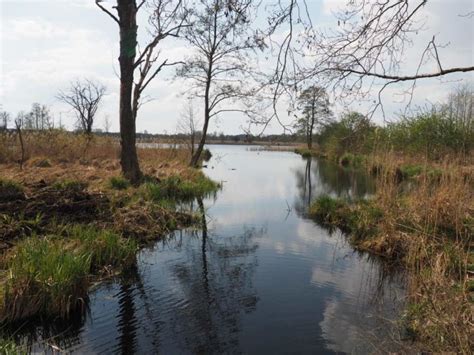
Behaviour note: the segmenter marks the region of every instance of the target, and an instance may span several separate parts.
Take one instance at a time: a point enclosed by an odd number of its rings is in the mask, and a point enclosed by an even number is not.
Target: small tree
[[[14,122],[15,124],[15,128],[17,132],[19,138],[21,151],[21,157],[19,161],[19,166],[21,171],[22,170],[25,159],[25,148],[22,131],[27,115],[23,112],[19,112],[16,117]]]
[[[253,4],[252,0],[201,0],[188,14],[183,34],[193,53],[179,70],[178,75],[191,80],[197,96],[203,98],[204,104],[204,115],[201,140],[191,160],[190,166],[197,166],[206,140],[210,119],[223,112],[236,111],[245,112],[245,111],[221,106],[228,101],[250,96],[249,82],[242,79],[248,70],[248,63],[252,61],[247,54],[258,48],[263,48],[264,43],[251,29],[251,20]]]
[[[101,84],[88,79],[82,81],[78,80],[71,83],[70,88],[66,91],[61,91],[57,96],[58,99],[70,106],[74,110],[77,120],[77,126],[84,132],[89,135],[92,133],[92,129],[97,111],[99,109],[100,103],[107,89]]]
[[[296,126],[298,132],[306,137],[308,149],[312,149],[313,135],[316,126],[324,123],[329,120],[331,115],[329,97],[324,88],[316,86],[311,86],[301,92],[298,98],[298,107],[301,112],[301,117],[297,119]]]
[[[201,122],[197,117],[194,107],[192,99],[189,99],[184,109],[178,122],[177,128],[179,132],[189,136],[189,141],[191,154],[191,158],[194,156],[197,131],[197,127],[200,126]]]
[[[8,123],[10,119],[10,115],[8,112],[4,111],[0,111],[0,130],[6,130],[8,125]]]

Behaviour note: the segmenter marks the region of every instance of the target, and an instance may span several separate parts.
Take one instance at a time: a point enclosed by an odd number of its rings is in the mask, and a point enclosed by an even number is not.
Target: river
[[[218,195],[194,203],[194,208],[206,210],[201,228],[176,232],[139,253],[137,268],[120,277],[101,284],[91,292],[89,311],[85,318],[66,324],[43,324],[24,328],[21,332],[24,341],[29,343],[33,351],[52,350],[51,345],[66,352],[142,354],[219,353],[287,354],[292,353],[379,353],[399,350],[398,334],[395,322],[399,319],[405,293],[401,276],[391,271],[378,258],[354,250],[340,232],[325,229],[306,217],[307,206],[314,197],[323,194],[352,198],[368,196],[374,191],[373,182],[365,174],[348,171],[330,163],[314,159],[308,161],[293,153],[258,150],[255,146],[211,145],[210,149],[213,155],[204,171],[209,177],[224,184]]]

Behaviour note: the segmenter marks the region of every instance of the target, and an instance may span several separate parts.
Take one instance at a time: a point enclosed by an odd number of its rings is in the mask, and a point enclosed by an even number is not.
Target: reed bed
[[[319,197],[310,208],[309,214],[324,224],[346,230],[355,246],[383,256],[407,270],[409,303],[403,320],[408,332],[429,351],[454,351],[468,354],[472,348],[472,320],[473,282],[472,273],[474,258],[472,251],[474,230],[474,183],[472,167],[455,160],[415,162],[401,159],[398,155],[388,154],[367,157],[367,169],[375,175],[377,187],[375,196],[368,200],[350,201],[336,199],[326,196]],[[408,167],[408,172],[400,176],[401,167]]]

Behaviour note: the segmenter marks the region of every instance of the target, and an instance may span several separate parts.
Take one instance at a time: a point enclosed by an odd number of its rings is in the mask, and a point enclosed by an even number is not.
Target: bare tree
[[[474,65],[446,67],[440,52],[441,47],[435,35],[428,41],[419,56],[418,62],[412,72],[403,72],[401,64],[406,57],[406,49],[412,45],[414,36],[425,29],[420,19],[423,9],[432,3],[425,0],[347,0],[345,6],[335,14],[338,27],[333,31],[318,31],[313,25],[306,0],[275,0],[273,6],[277,9],[270,14],[271,24],[270,35],[285,26],[287,36],[277,44],[278,58],[274,79],[276,83],[275,98],[291,88],[307,80],[318,81],[320,85],[330,87],[338,93],[338,97],[354,100],[367,96],[376,85],[378,90],[378,97],[373,108],[373,112],[378,108],[383,108],[381,94],[391,84],[406,82],[412,84],[411,89],[405,92],[409,95],[409,105],[417,80],[439,77],[457,73],[474,71]]]
[[[78,80],[70,84],[70,88],[66,91],[60,91],[56,98],[68,105],[74,110],[77,120],[77,126],[84,132],[89,135],[92,133],[92,129],[97,111],[98,110],[102,99],[107,89],[101,84],[88,79],[82,81]]]
[[[197,131],[197,127],[201,125],[201,121],[197,117],[194,107],[193,101],[190,97],[187,102],[186,106],[185,106],[180,119],[178,122],[177,127],[178,131],[185,134],[185,135],[189,136],[189,140],[191,155],[191,160],[194,155],[196,139]]]
[[[54,123],[50,113],[49,109],[46,105],[42,105],[38,103],[33,103],[32,106],[31,111],[24,117],[24,121],[23,125],[25,129],[36,130],[41,130],[50,129],[54,128]]]
[[[244,82],[244,76],[248,69],[248,64],[251,60],[248,55],[258,48],[263,48],[264,44],[258,35],[251,29],[252,17],[255,13],[252,0],[203,0],[190,11],[186,22],[187,26],[184,31],[184,37],[193,50],[193,54],[187,58],[185,64],[178,70],[178,75],[191,80],[196,96],[203,98],[204,104],[204,116],[201,140],[191,160],[191,166],[197,167],[205,143],[210,120],[220,113],[234,111],[244,112],[246,110],[224,107],[223,104],[252,94],[248,88],[249,82]]]
[[[183,0],[142,0],[137,4],[137,0],[117,0],[113,9],[109,9],[103,5],[103,0],[94,1],[98,7],[118,24],[120,37],[120,54],[119,58],[120,70],[120,107],[119,114],[120,118],[121,150],[121,161],[122,171],[125,177],[135,184],[140,180],[142,175],[139,165],[136,148],[136,118],[143,92],[150,83],[165,66],[170,65],[166,59],[160,62],[158,47],[159,43],[168,36],[178,36],[184,20],[185,16],[179,15],[183,9]],[[151,27],[150,33],[152,38],[142,51],[137,54],[139,47],[137,40],[137,13],[144,6],[152,10],[149,20]],[[138,70],[138,81],[134,84],[134,73]],[[113,14],[116,10],[117,15]]]
[[[296,122],[296,127],[298,131],[306,136],[306,138],[308,149],[312,149],[312,143],[313,135],[316,125],[325,124],[331,115],[329,97],[324,88],[316,86],[310,86],[301,92],[298,98],[298,107],[301,115]]]
[[[8,123],[10,119],[10,114],[6,111],[0,111],[0,130],[6,130],[8,126]]]

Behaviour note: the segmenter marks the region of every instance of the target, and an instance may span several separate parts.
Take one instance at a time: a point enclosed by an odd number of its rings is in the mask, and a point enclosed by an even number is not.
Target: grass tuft
[[[109,187],[116,190],[123,190],[127,189],[130,185],[130,183],[128,180],[121,176],[114,176],[109,179]]]
[[[149,181],[144,183],[140,188],[140,191],[143,197],[156,202],[169,200],[180,201],[190,201],[198,197],[206,197],[219,189],[220,185],[206,177],[205,175],[199,172],[193,179],[185,180],[175,175],[164,179],[158,182]]]
[[[87,183],[81,181],[71,180],[62,180],[64,181],[59,181],[53,184],[52,187],[57,190],[63,191],[80,192],[84,190],[87,186]]]
[[[71,311],[83,306],[87,297],[87,293],[92,275],[120,266],[124,268],[134,263],[137,246],[135,242],[124,238],[110,231],[94,229],[88,226],[75,225],[64,228],[67,238],[56,235],[41,237],[35,235],[19,242],[7,259],[7,279],[4,290],[4,303],[2,319],[12,321],[29,317],[34,315],[67,317]]]
[[[24,190],[22,186],[20,184],[13,181],[4,179],[0,179],[0,201],[8,201],[18,199],[23,199],[24,197]]]

